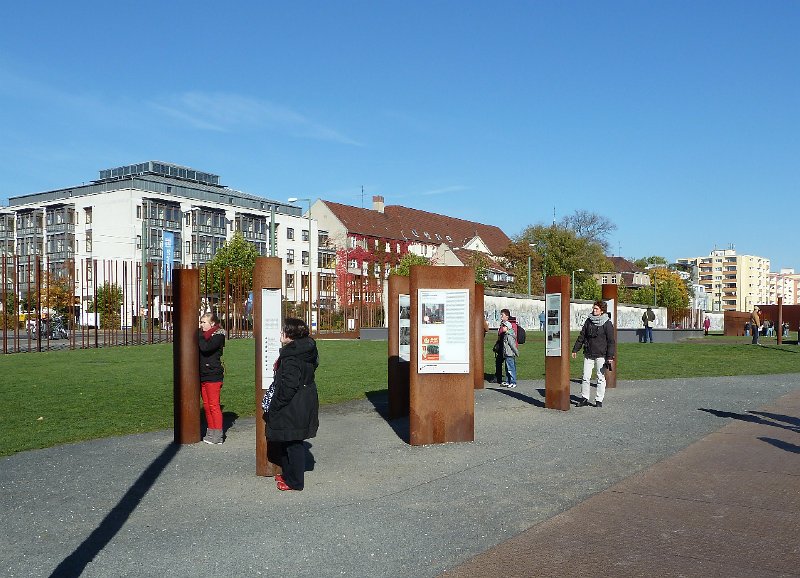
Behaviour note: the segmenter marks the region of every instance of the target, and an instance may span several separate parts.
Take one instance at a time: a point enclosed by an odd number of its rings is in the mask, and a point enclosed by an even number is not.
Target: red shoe
[[[294,489],[289,486],[281,479],[282,480],[278,480],[276,485],[278,490],[285,491],[294,491],[292,490]]]
[[[282,475],[280,474],[278,474],[274,476],[275,481],[278,482],[284,482],[284,479]]]

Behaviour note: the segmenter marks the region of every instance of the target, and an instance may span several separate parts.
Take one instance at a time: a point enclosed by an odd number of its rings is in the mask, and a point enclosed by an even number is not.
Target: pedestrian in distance
[[[652,307],[648,306],[646,311],[642,316],[642,321],[644,325],[644,342],[647,343],[648,339],[651,344],[653,341],[653,334],[652,329],[655,323],[656,317],[652,309]]]
[[[544,311],[541,311],[538,317],[540,326],[540,331],[544,331],[546,316]]]
[[[275,475],[277,489],[284,491],[304,489],[305,460],[305,449],[303,441],[316,436],[319,424],[319,402],[314,373],[320,362],[316,344],[305,321],[295,318],[285,318],[280,339],[282,344],[276,364],[274,382],[274,394],[265,417],[267,437],[270,444],[276,444],[283,474]]]
[[[510,388],[517,388],[516,358],[518,354],[518,348],[516,340],[516,335],[510,317],[510,311],[507,309],[501,309],[501,321],[496,342],[493,347],[496,360],[495,366],[496,370],[495,375],[497,383]],[[507,378],[503,379],[503,373],[504,367]]]
[[[213,313],[206,313],[200,317],[199,344],[199,369],[201,385],[201,393],[207,426],[207,431],[203,441],[208,444],[216,445],[224,443],[223,422],[220,401],[221,389],[223,385],[224,371],[222,356],[225,343],[225,331],[221,328],[218,317]]]
[[[710,318],[706,316],[704,319],[703,323],[704,333],[705,336],[708,336],[710,327]]]
[[[750,316],[750,322],[752,337],[752,344],[759,345],[759,338],[761,322],[760,315],[760,310],[758,306],[754,306],[753,310]]]
[[[576,358],[577,353],[582,347],[584,355],[583,372],[581,390],[581,398],[576,407],[581,407],[589,405],[590,391],[590,381],[593,370],[597,373],[597,382],[595,398],[595,405],[599,408],[603,407],[606,385],[605,373],[613,370],[612,365],[616,352],[616,344],[613,325],[607,312],[607,303],[602,301],[595,301],[591,313],[586,320],[572,350],[572,358]]]

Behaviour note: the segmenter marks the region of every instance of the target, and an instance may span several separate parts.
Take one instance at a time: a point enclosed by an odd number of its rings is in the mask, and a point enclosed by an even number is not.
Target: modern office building
[[[329,262],[328,251],[315,223],[303,215],[302,207],[238,191],[221,184],[218,175],[159,161],[150,161],[99,171],[99,178],[88,184],[10,197],[9,206],[0,210],[0,249],[6,254],[19,256],[20,278],[32,276],[26,257],[41,257],[48,271],[59,272],[70,261],[83,270],[76,271],[76,278],[85,278],[91,271],[93,261],[115,260],[135,263],[150,262],[160,269],[166,260],[174,266],[200,266],[210,261],[220,247],[238,231],[264,257],[272,254],[283,258],[285,274],[283,290],[287,299],[301,300],[301,286],[307,287],[310,272],[313,286],[320,264]],[[271,222],[275,228],[274,239],[269,239]]]
[[[734,248],[712,251],[708,256],[700,257],[683,258],[676,260],[679,264],[697,267],[700,285],[704,287],[713,311],[751,311],[754,305],[770,303],[769,277],[770,267],[770,259],[758,256],[737,254]]]

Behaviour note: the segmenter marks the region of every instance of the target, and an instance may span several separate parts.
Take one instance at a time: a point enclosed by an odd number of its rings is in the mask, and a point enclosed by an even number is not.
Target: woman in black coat
[[[300,490],[304,489],[305,451],[303,440],[316,436],[319,424],[318,415],[319,403],[315,377],[315,371],[318,365],[318,353],[315,341],[309,335],[309,328],[302,319],[286,318],[280,340],[283,345],[280,351],[274,381],[274,394],[266,416],[266,427],[269,444],[276,443],[283,475],[276,475],[277,489],[282,490]]]
[[[581,398],[577,404],[578,408],[589,405],[590,389],[590,380],[593,369],[597,374],[597,384],[595,398],[595,407],[602,408],[604,399],[606,382],[605,373],[612,370],[612,362],[616,354],[616,344],[613,325],[607,312],[607,303],[603,301],[595,301],[592,308],[592,312],[586,320],[572,350],[572,358],[576,357],[578,351],[583,347],[584,355],[583,373],[581,391]]]
[[[224,441],[223,430],[223,418],[220,401],[220,397],[224,376],[224,367],[222,361],[223,350],[225,343],[225,332],[220,326],[219,320],[214,313],[205,313],[200,319],[200,326],[198,342],[199,346],[199,372],[201,384],[201,393],[207,425],[207,432],[203,440],[207,444],[221,445]]]

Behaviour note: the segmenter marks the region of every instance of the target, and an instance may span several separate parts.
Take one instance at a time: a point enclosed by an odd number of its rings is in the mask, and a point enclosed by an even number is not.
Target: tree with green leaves
[[[575,295],[576,299],[580,299],[594,301],[601,299],[602,293],[602,288],[601,286],[594,277],[590,276],[579,282],[576,277]]]
[[[414,265],[429,265],[429,259],[409,252],[402,256],[397,266],[392,270],[392,274],[407,277],[410,275],[410,267]]]
[[[488,256],[483,253],[472,251],[466,261],[465,266],[474,268],[475,274],[475,284],[485,285],[487,278],[489,263],[490,260]]]
[[[255,261],[259,254],[255,245],[244,239],[240,231],[236,231],[230,240],[226,241],[221,248],[220,247],[207,266],[213,273],[214,279],[221,279],[226,269],[231,269],[240,270],[244,273],[242,281],[249,287],[252,283],[252,273],[255,265]],[[214,288],[218,292],[220,287],[215,281]]]
[[[652,256],[639,258],[630,260],[638,267],[642,269],[647,269],[648,267],[653,265],[666,267],[668,265],[668,261],[664,257],[654,255]]]
[[[97,292],[94,301],[89,303],[87,309],[90,313],[97,311],[100,315],[100,327],[110,329],[119,329],[121,325],[120,309],[123,302],[123,289],[118,285],[105,282],[97,288]]]
[[[575,231],[556,225],[549,226],[540,224],[527,227],[512,243],[504,254],[505,265],[516,275],[513,290],[520,293],[527,293],[527,275],[528,257],[531,257],[531,277],[532,293],[541,295],[543,272],[548,276],[561,275],[571,276],[575,270],[576,285],[583,282],[595,273],[610,270],[611,265],[606,258],[602,245],[597,241],[579,236]]]

